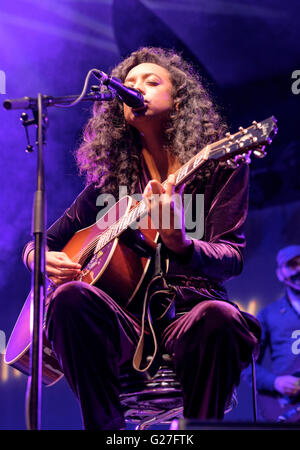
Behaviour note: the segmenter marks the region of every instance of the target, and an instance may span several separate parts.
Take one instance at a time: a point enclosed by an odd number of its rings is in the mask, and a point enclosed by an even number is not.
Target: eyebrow
[[[161,79],[161,77],[155,73],[151,72],[146,73],[142,74],[142,76],[144,79],[152,75],[156,76],[160,81]],[[128,81],[133,81],[136,77],[136,75],[133,75],[128,78],[125,78],[126,83]]]

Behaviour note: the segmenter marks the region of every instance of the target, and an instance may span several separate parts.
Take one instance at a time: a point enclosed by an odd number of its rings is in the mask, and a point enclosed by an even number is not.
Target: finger
[[[148,183],[145,188],[143,194],[144,197],[149,197],[152,193],[151,185]]]
[[[55,283],[56,286],[58,286],[66,282],[66,281],[61,279],[57,277],[49,277],[53,283]]]
[[[151,207],[153,207],[155,199],[157,196],[157,194],[152,194],[152,191],[149,190],[148,192],[143,195],[145,203],[146,203],[147,209],[149,213],[151,209]]]
[[[49,277],[50,276],[59,276],[61,272],[60,270],[54,267],[47,265],[46,266],[46,271]]]
[[[285,394],[289,396],[293,396],[296,395],[297,392],[293,390],[288,390],[290,391],[286,391]]]
[[[288,380],[286,380],[286,384],[285,385],[287,388],[294,389],[297,385],[294,380],[290,379]]]
[[[80,273],[80,269],[76,268],[77,269],[67,269],[54,267],[47,265],[46,266],[46,270],[47,274],[48,274],[56,276],[65,277],[70,276],[74,276]]]
[[[59,281],[56,277],[52,276],[49,276],[49,279],[56,285],[60,284],[59,283]]]
[[[78,279],[78,273],[74,274],[65,275],[61,274],[48,276],[49,278],[53,280],[54,279],[64,283]]]
[[[49,252],[47,255],[47,261],[57,263],[57,261],[61,262],[65,262],[65,266],[68,267],[81,267],[81,265],[80,264],[75,262],[71,259],[69,257],[66,253],[62,252]]]
[[[62,253],[62,259],[66,264],[67,267],[81,267],[81,265],[77,262],[76,262],[69,258],[69,256],[64,253]]]
[[[167,181],[166,190],[166,194],[170,196],[174,195],[175,193],[175,185],[176,179],[174,174],[170,174],[168,177]]]
[[[77,263],[71,261],[64,260],[60,260],[56,261],[49,261],[49,264],[53,263],[51,264],[62,269],[68,269],[73,270],[82,268],[81,267],[81,265]]]
[[[76,268],[77,269],[73,269],[64,268],[60,269],[60,271],[61,276],[65,277],[75,275],[81,272],[81,270]]]
[[[151,181],[149,181],[144,190],[143,195],[144,197],[148,197],[152,195],[153,191],[152,193],[152,188]]]
[[[287,388],[285,389],[284,390],[284,394],[289,395],[295,395],[297,392],[295,389]]]
[[[156,180],[151,180],[149,183],[151,190],[151,194],[159,194],[159,195],[164,193],[165,191],[165,190],[161,183],[160,183]]]
[[[299,386],[294,384],[294,385],[289,388],[295,393],[298,393],[300,390]]]
[[[151,180],[147,185],[144,191],[143,196],[147,207],[148,213],[150,213],[152,209],[156,207],[160,200],[160,193],[165,190],[164,189],[162,185],[155,180]]]
[[[185,188],[186,184],[184,182],[183,186],[182,184],[178,192],[181,197]]]
[[[78,279],[77,276],[69,276],[71,275],[64,277],[57,276],[56,278],[65,283],[71,281]]]

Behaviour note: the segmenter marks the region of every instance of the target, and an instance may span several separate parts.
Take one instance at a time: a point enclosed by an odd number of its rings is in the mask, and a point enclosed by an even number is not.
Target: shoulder
[[[94,184],[89,184],[79,193],[71,205],[66,212],[69,217],[74,221],[79,221],[80,227],[84,227],[93,223],[96,221],[97,214],[98,210],[97,201],[98,198],[101,193],[101,189]]]
[[[73,203],[79,206],[83,204],[92,204],[96,206],[96,201],[97,197],[101,194],[101,188],[98,187],[93,183],[85,186],[85,187],[76,197]]]

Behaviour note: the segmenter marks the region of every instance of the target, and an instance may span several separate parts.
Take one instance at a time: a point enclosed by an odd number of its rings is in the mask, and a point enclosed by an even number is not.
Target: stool
[[[120,400],[124,409],[125,421],[136,424],[135,429],[140,430],[146,429],[153,425],[162,424],[170,424],[173,419],[183,418],[183,404],[182,389],[174,371],[172,357],[167,354],[163,354],[161,364],[156,374],[152,377],[144,373],[140,373],[136,371],[129,365],[123,366],[120,374],[121,388]],[[237,404],[237,400],[236,389],[225,408],[225,414],[229,413]]]

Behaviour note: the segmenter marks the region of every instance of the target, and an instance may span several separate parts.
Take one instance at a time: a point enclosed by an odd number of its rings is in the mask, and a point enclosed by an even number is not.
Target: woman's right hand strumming
[[[45,251],[46,261],[46,273],[49,278],[57,285],[59,285],[71,281],[77,277],[81,270],[81,265],[72,261],[67,255],[67,254],[63,252],[49,251]],[[33,264],[34,252],[32,251],[28,256],[28,263],[31,268],[33,268]]]

